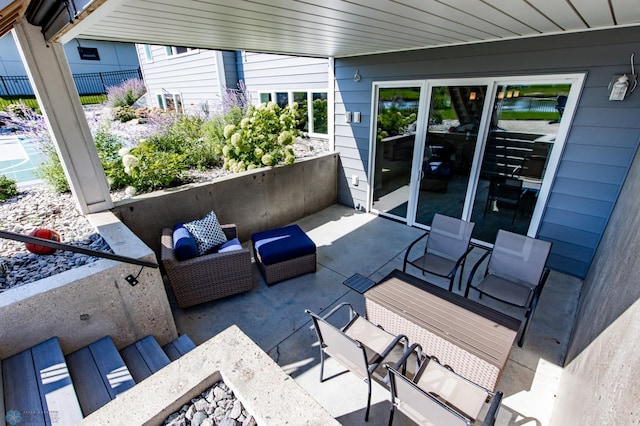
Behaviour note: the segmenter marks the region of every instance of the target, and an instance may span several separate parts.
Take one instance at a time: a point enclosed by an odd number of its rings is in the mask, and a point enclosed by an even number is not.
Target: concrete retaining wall
[[[141,240],[159,254],[161,229],[165,227],[171,227],[178,222],[186,222],[201,218],[213,209],[221,223],[236,223],[240,240],[247,241],[252,233],[288,224],[337,203],[337,183],[339,156],[335,152],[308,159],[301,160],[292,165],[255,170],[216,179],[210,183],[195,184],[142,195],[118,203],[112,210]]]
[[[640,287],[637,280],[640,275],[640,263],[637,258],[640,248],[640,152],[637,152],[621,193],[583,286],[575,328],[568,352],[567,359],[560,383],[551,425],[585,424],[600,425],[630,425],[638,422],[637,408],[640,397],[640,374],[637,367],[640,363]]]
[[[59,338],[63,352],[67,354],[98,339],[107,335],[111,336],[117,347],[121,348],[147,335],[153,335],[163,345],[178,336],[159,269],[138,266],[105,259],[0,293],[0,360],[8,357],[54,336]],[[110,212],[89,215],[90,221],[109,244],[116,254],[156,262],[154,253]],[[132,286],[123,278],[130,274],[138,276],[138,285]]]

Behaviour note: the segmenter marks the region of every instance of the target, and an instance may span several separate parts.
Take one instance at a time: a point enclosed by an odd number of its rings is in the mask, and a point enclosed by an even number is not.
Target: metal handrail
[[[51,248],[74,252],[121,262],[126,263],[154,268],[158,268],[160,266],[156,263],[152,262],[106,252],[74,246],[66,243],[56,242],[38,237],[28,236],[21,234],[8,231],[0,230],[0,238],[10,239],[16,241],[34,244]]]

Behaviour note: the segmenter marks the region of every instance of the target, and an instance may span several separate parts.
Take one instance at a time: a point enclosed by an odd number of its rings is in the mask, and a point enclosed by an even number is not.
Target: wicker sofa
[[[191,259],[179,261],[175,258],[173,250],[173,230],[169,228],[163,228],[161,238],[161,260],[170,285],[172,289],[179,307],[183,308],[248,291],[254,288],[254,281],[252,272],[251,255],[248,249],[228,252],[208,254]],[[222,225],[222,229],[229,240],[237,237],[236,225],[229,225]]]

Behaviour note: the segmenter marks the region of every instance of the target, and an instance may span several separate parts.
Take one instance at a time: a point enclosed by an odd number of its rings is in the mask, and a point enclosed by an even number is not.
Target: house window
[[[195,50],[191,48],[187,47],[175,46],[165,46],[166,55],[169,57],[174,56],[185,54]]]
[[[167,111],[172,111],[182,113],[184,112],[183,106],[182,99],[180,94],[170,93],[165,93],[161,94],[156,94],[159,109],[160,108]]]
[[[271,92],[258,92],[260,103],[274,101],[282,108],[297,102],[300,117],[299,126],[299,130],[314,135],[324,136],[328,134],[328,97],[326,91],[275,91]]]
[[[267,103],[271,101],[271,94],[269,93],[259,93],[260,103]]]
[[[153,57],[151,49],[151,47],[149,44],[145,44],[144,46],[143,44],[145,58],[145,62],[149,63],[153,62]]]

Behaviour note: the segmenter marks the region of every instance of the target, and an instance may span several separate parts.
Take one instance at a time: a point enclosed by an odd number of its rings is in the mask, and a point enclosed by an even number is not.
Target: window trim
[[[160,93],[156,93],[156,101],[160,109],[167,111],[167,97],[169,96],[173,97],[174,101],[179,98],[178,104],[180,108],[176,108],[176,112],[183,114],[184,112],[184,100],[181,92],[164,92]]]
[[[143,51],[145,63],[152,63],[154,62],[153,53],[151,49],[151,45],[149,44],[143,44]]]
[[[197,53],[199,52],[199,48],[194,48],[182,46],[164,46],[165,50],[165,54],[168,59],[185,56]],[[177,53],[177,48],[180,47],[182,47],[188,50],[185,51],[187,52]]]

